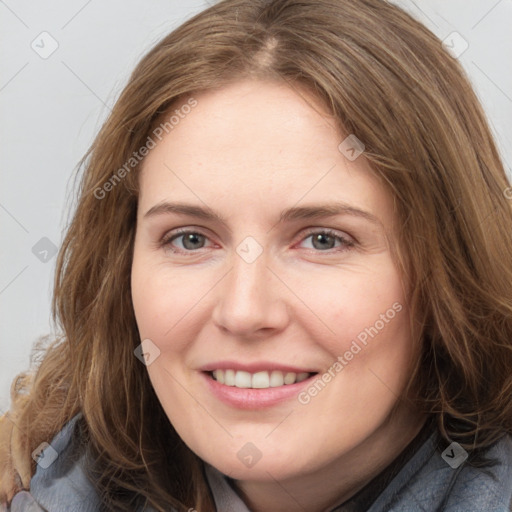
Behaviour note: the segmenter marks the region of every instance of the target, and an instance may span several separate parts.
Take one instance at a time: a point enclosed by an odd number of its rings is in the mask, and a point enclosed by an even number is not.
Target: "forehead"
[[[378,182],[364,156],[350,162],[337,147],[347,135],[340,133],[334,120],[320,100],[303,88],[299,89],[275,82],[253,81],[236,82],[218,90],[194,94],[195,105],[192,109],[186,108],[187,98],[175,103],[167,114],[167,119],[174,115],[172,127],[148,154],[143,162],[140,180],[140,209],[145,211],[158,201],[179,199],[201,201],[209,205],[224,208],[226,214],[240,214],[241,205],[246,211],[272,205],[288,206],[299,201],[342,200],[372,210],[382,217],[390,199]]]

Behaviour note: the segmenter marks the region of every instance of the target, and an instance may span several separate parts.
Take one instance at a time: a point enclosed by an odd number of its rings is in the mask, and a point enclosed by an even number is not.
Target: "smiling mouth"
[[[213,380],[226,386],[248,389],[265,389],[290,385],[301,382],[316,374],[317,373],[303,372],[299,373],[289,372],[284,372],[276,370],[270,371],[261,371],[253,373],[245,371],[238,371],[231,369],[219,369],[207,372]]]

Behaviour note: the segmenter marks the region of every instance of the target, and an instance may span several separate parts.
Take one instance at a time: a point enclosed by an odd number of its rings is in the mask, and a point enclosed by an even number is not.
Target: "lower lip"
[[[212,378],[210,374],[206,372],[201,372],[210,391],[219,399],[223,402],[239,409],[246,409],[253,410],[266,408],[279,404],[296,397],[304,387],[308,386],[318,375],[314,374],[309,378],[297,383],[276,387],[272,387],[260,389],[246,388],[240,388],[233,386],[228,386],[220,383]]]

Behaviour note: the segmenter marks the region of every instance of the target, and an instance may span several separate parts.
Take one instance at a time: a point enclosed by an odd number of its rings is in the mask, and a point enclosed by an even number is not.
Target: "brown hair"
[[[170,424],[153,391],[145,368],[133,355],[140,341],[131,301],[130,277],[137,208],[138,164],[100,200],[95,193],[146,141],[154,124],[179,99],[247,77],[285,81],[292,87],[305,86],[323,100],[335,118],[341,133],[356,135],[365,145],[365,154],[375,173],[393,196],[399,230],[395,256],[405,279],[411,284],[410,305],[414,341],[421,343],[421,353],[409,386],[420,410],[435,417],[442,436],[478,453],[512,428],[512,209],[504,191],[510,186],[481,107],[460,64],[444,50],[439,39],[412,17],[384,0],[224,0],[193,17],[162,40],[139,63],[111,113],[80,165],[84,168],[77,207],[58,256],[52,315],[62,328],[62,336],[47,349],[35,376],[25,375],[13,385],[13,411],[0,422],[1,478],[0,497],[9,498],[16,489],[28,486],[34,466],[29,454],[40,442],[49,440],[75,414],[82,411],[84,443],[93,459],[96,482],[110,510],[132,510],[135,494],[158,510],[194,508],[201,512],[214,510],[199,460],[184,444]]]

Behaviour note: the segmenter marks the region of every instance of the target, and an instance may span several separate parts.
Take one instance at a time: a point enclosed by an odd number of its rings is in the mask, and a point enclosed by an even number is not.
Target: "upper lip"
[[[249,363],[245,363],[232,361],[218,361],[216,362],[209,363],[199,368],[199,370],[207,372],[220,369],[224,370],[231,369],[237,371],[245,371],[251,373],[255,373],[263,371],[275,371],[299,373],[317,373],[317,370],[306,367],[299,368],[299,367],[268,361],[258,361]]]

